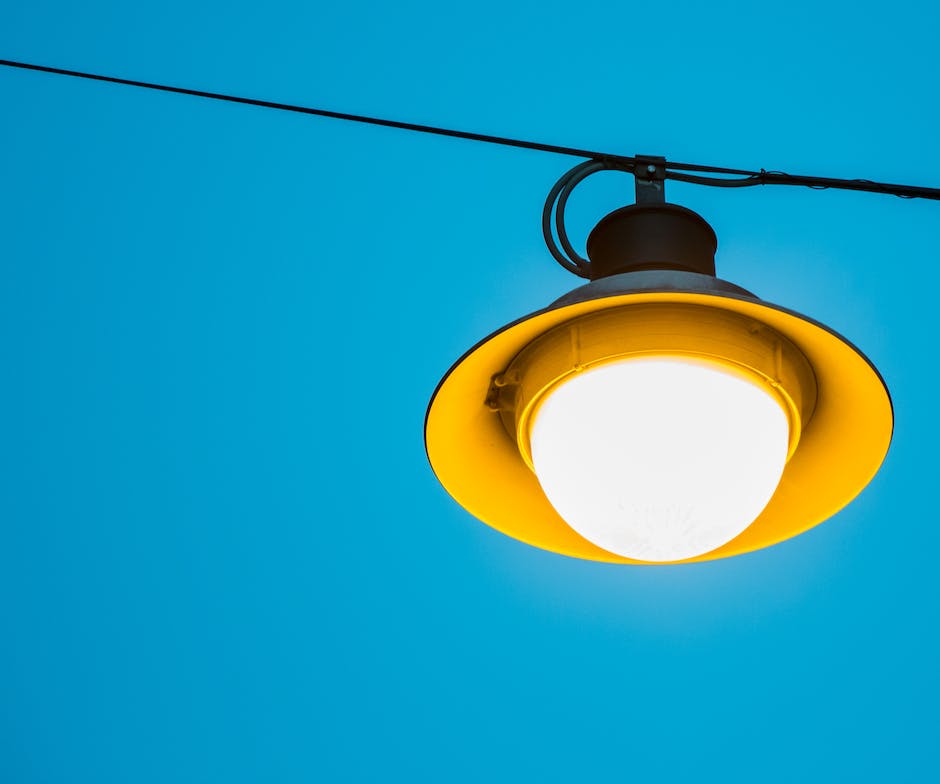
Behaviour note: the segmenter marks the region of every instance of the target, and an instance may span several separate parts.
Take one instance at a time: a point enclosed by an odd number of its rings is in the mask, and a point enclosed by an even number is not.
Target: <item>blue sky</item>
[[[578,285],[543,250],[538,217],[547,189],[575,160],[3,69],[0,133],[0,402],[0,779],[6,782],[411,781],[925,781],[936,768],[937,704],[936,347],[932,300],[939,204],[865,194],[774,188],[728,191],[669,184],[669,198],[706,216],[719,236],[719,275],[830,325],[862,348],[883,372],[896,404],[896,436],[883,470],[850,508],[808,534],[749,556],[676,568],[628,568],[572,560],[518,544],[472,519],[437,484],[423,454],[422,425],[428,397],[453,360],[484,335]],[[932,3],[525,4],[144,3],[10,3],[0,11],[0,57],[629,154],[648,153],[698,163],[940,186],[935,33],[939,19]],[[604,212],[631,200],[631,178],[605,173],[571,199],[571,232],[579,240]]]

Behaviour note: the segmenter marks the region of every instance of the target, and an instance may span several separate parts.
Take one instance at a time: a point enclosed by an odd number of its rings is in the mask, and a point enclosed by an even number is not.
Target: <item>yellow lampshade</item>
[[[622,563],[701,561],[752,551],[797,535],[838,512],[864,488],[882,464],[892,436],[893,414],[888,390],[872,364],[844,338],[811,319],[763,301],[711,276],[689,273],[632,272],[593,282],[553,305],[502,328],[474,347],[451,368],[434,394],[427,413],[425,437],[429,460],[441,484],[470,513],[502,532],[539,547],[575,557]],[[598,507],[593,530],[576,509]],[[590,444],[606,444],[603,456],[592,452]]]

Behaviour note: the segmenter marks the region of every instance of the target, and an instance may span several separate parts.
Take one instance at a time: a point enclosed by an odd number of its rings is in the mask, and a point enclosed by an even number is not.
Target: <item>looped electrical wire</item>
[[[542,227],[544,240],[549,251],[553,257],[564,269],[583,278],[590,279],[590,262],[575,251],[568,237],[564,222],[564,215],[568,199],[576,186],[586,178],[600,171],[613,170],[630,173],[634,172],[634,165],[621,159],[593,159],[577,165],[564,174],[555,184],[549,193],[544,206],[542,216]],[[552,225],[553,212],[555,228],[558,238],[556,243]]]

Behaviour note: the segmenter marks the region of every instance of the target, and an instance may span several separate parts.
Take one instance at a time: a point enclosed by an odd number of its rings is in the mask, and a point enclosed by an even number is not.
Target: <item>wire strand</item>
[[[614,168],[631,170],[637,161],[635,157],[485,134],[348,113],[155,83],[4,59],[0,59],[0,66],[183,95],[390,128],[582,158],[612,164]],[[940,189],[876,182],[859,179],[838,179],[785,174],[781,172],[755,171],[681,163],[665,162],[666,178],[693,184],[730,188],[769,185],[805,186],[810,188],[852,190],[887,194],[901,197],[940,200]],[[729,176],[707,177],[681,172],[695,172]]]
[[[763,170],[759,172],[740,172],[745,175],[739,178],[719,177],[704,177],[670,170],[673,164],[667,164],[666,178],[692,184],[728,188],[750,187],[760,185],[777,185],[800,186],[821,190],[830,189],[849,190],[878,193],[905,198],[922,198],[932,200],[940,200],[940,189],[914,186],[881,183],[863,179],[839,179],[788,174],[781,172],[771,172]]]
[[[277,110],[423,133],[584,158],[615,158],[632,164],[633,158],[612,155],[602,152],[503,137],[348,113],[220,93],[135,80],[8,60],[0,59],[0,66],[8,67],[159,91]]]
[[[579,164],[564,174],[552,188],[546,200],[542,215],[543,236],[549,252],[562,267],[582,278],[592,279],[590,260],[579,255],[571,244],[565,226],[565,213],[567,201],[575,187],[589,177],[598,172],[612,170],[633,173],[634,167],[611,161],[589,160]],[[552,230],[552,213],[559,242],[555,241]]]

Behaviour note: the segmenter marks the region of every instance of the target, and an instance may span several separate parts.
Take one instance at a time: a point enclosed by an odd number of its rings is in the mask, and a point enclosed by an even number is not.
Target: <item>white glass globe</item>
[[[784,408],[769,390],[715,364],[670,357],[633,358],[588,369],[557,385],[536,410],[530,429],[530,449],[535,472],[546,495],[560,516],[579,534],[605,550],[638,560],[659,562],[680,560],[706,553],[733,539],[753,522],[772,497],[785,467],[790,426]]]

